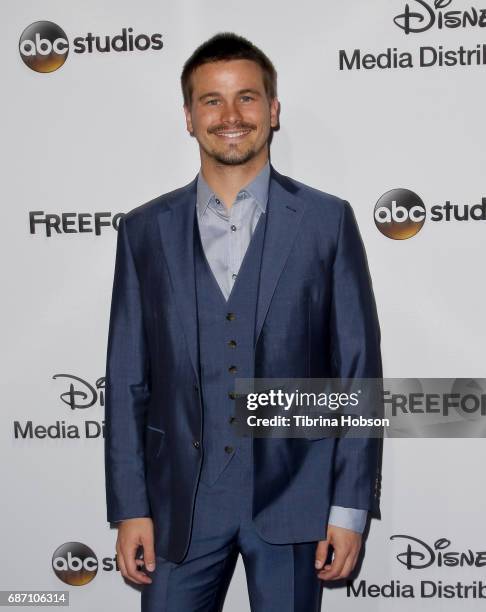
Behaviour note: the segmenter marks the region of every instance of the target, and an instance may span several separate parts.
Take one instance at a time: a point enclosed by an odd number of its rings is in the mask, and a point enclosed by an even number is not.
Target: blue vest
[[[254,344],[256,309],[265,230],[266,214],[262,214],[258,221],[227,302],[212,271],[203,250],[196,215],[194,233],[194,257],[197,305],[200,373],[203,408],[203,459],[201,480],[210,485],[214,483],[236,453],[249,465],[251,454],[251,438],[235,435],[235,404],[234,393],[236,377],[254,378]]]

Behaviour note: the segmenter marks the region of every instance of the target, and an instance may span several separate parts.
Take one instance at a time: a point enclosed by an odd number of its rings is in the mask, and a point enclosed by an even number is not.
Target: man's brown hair
[[[192,87],[191,76],[196,68],[207,63],[243,59],[254,61],[261,67],[263,74],[263,80],[267,96],[270,100],[277,96],[277,73],[272,63],[266,55],[252,43],[243,37],[230,32],[223,32],[215,35],[200,45],[184,64],[181,76],[181,86],[185,105],[190,106],[192,95]]]

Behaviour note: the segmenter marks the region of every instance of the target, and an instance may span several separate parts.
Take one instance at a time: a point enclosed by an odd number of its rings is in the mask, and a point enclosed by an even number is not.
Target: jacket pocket
[[[165,437],[165,431],[159,428],[150,425],[146,425],[145,446],[145,454],[148,459],[155,458],[159,457],[162,449]]]
[[[328,439],[332,437],[334,437],[329,434],[324,434],[326,435],[321,435],[313,437],[305,437],[304,439],[310,442],[312,442],[319,441],[324,439]]]

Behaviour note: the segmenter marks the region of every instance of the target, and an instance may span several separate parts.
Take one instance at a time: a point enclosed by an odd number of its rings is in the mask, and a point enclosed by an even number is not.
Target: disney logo
[[[452,0],[436,0],[432,3],[421,0],[414,0],[414,4],[415,10],[411,9],[409,2],[405,6],[404,12],[394,18],[394,23],[405,32],[405,34],[425,32],[435,25],[438,29],[449,28],[469,27],[473,26],[482,27],[486,27],[486,9],[479,9],[472,7],[468,10],[456,10],[442,11],[452,3]]]
[[[394,23],[408,34],[412,32],[416,33],[423,32],[431,28],[435,22],[435,13],[432,7],[428,5],[428,3],[423,0],[413,0],[424,9],[423,12],[411,11],[408,2],[405,6],[404,13],[397,15],[394,19]],[[435,0],[434,4],[434,8],[443,8],[451,3],[453,0]]]
[[[90,408],[99,400],[101,406],[104,406],[105,376],[97,379],[94,387],[86,381],[76,376],[67,374],[58,374],[53,376],[53,379],[62,378],[66,378],[76,382],[77,384],[71,382],[67,391],[60,395],[61,401],[69,406],[73,410],[77,408],[82,409]]]
[[[389,538],[394,541],[399,539],[407,541],[407,545],[405,551],[398,554],[396,559],[408,569],[424,569],[434,564],[438,567],[446,566],[449,567],[482,567],[486,566],[486,551],[473,551],[470,549],[463,551],[455,551],[447,550],[451,545],[451,541],[446,538],[440,538],[431,546],[417,538],[407,535],[394,535]]]

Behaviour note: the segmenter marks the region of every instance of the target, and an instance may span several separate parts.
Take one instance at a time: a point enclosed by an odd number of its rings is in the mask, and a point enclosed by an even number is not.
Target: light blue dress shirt
[[[269,161],[249,184],[239,191],[231,207],[227,208],[220,197],[212,191],[200,171],[197,180],[197,217],[201,239],[206,258],[226,300],[228,299],[260,215],[265,214],[268,201],[270,170]],[[330,524],[362,533],[366,524],[367,510],[335,506],[331,506],[329,521]]]

